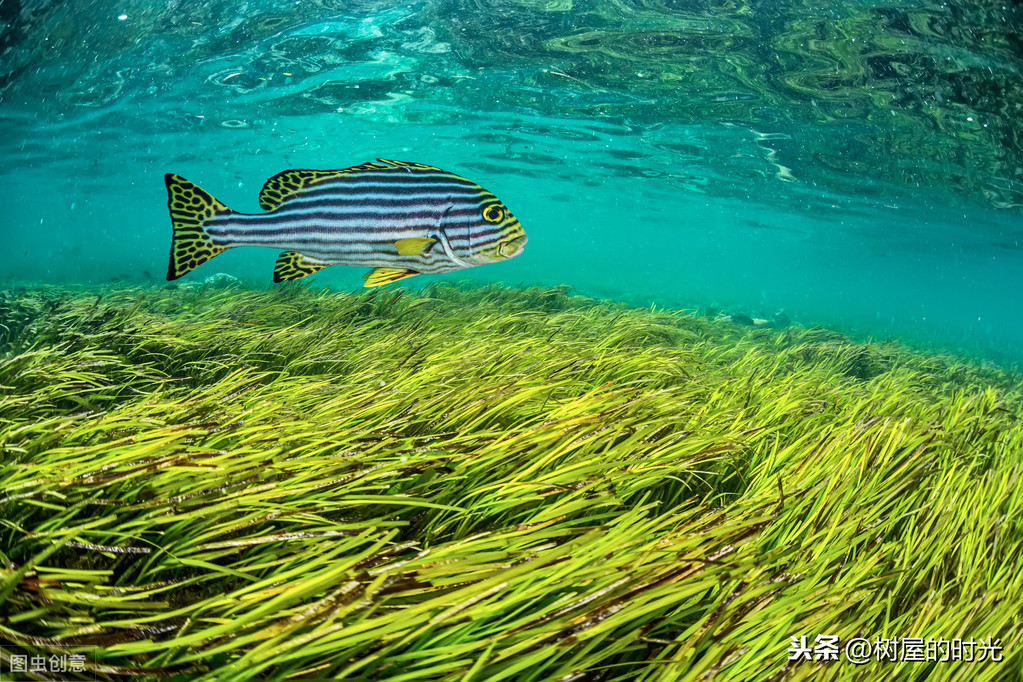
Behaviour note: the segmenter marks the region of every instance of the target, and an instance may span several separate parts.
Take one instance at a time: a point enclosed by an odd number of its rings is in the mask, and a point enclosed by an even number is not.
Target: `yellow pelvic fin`
[[[230,209],[193,183],[177,175],[168,173],[164,176],[168,194],[168,205],[173,229],[167,280],[175,280],[227,249],[230,245],[215,242],[206,229],[216,216],[233,213]]]
[[[378,267],[363,276],[364,283],[364,287],[375,287],[391,283],[402,279],[420,274],[419,272],[400,268]]]
[[[304,255],[294,251],[281,252],[276,262],[273,276],[274,282],[296,280],[319,271],[331,264]]]
[[[420,237],[416,238],[408,238],[399,240],[394,243],[399,255],[404,256],[416,256],[424,254],[431,243],[437,242],[435,239],[427,237]]]

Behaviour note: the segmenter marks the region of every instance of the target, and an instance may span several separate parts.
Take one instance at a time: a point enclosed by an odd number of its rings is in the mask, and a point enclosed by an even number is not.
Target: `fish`
[[[338,170],[291,169],[268,178],[258,197],[262,213],[249,214],[234,211],[195,184],[171,172],[164,175],[173,230],[167,280],[176,280],[229,248],[248,246],[270,247],[282,251],[274,265],[274,282],[297,280],[334,265],[373,267],[363,278],[365,287],[376,287],[421,274],[440,274],[507,260],[520,255],[528,239],[520,223],[502,201],[475,182],[430,165],[382,159]]]

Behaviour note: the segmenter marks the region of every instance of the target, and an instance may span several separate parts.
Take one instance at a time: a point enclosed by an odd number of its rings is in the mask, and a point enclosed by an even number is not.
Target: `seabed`
[[[684,311],[632,308],[551,289],[435,285],[415,294],[398,289],[355,294],[317,290],[299,284],[264,290],[212,285],[21,288],[4,292],[0,306],[0,631],[4,667],[16,656],[75,655],[85,666],[65,679],[194,679],[527,680],[1008,679],[1023,666],[1023,485],[1023,382],[1013,372],[888,344],[860,343],[823,329],[749,327]],[[1000,663],[789,660],[794,638],[818,636],[998,640]]]

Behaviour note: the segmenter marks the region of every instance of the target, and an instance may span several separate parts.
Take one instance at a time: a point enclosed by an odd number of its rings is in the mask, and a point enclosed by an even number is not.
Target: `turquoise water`
[[[718,309],[769,318],[782,310],[796,323],[821,324],[873,339],[895,338],[1014,363],[1023,360],[1023,134],[1023,9],[998,2],[801,2],[508,0],[500,2],[143,2],[2,0],[0,48],[0,202],[3,208],[0,286],[39,282],[163,281],[170,238],[163,174],[171,171],[194,181],[234,209],[255,212],[262,181],[287,167],[342,168],[380,157],[428,163],[467,176],[497,194],[519,218],[531,239],[522,257],[449,275],[448,279],[573,286],[578,292],[646,305]],[[187,276],[198,281],[223,271],[252,286],[269,287],[276,250],[236,248]],[[366,269],[330,268],[307,279],[313,285],[355,289]],[[424,276],[404,282],[415,288],[440,278]]]

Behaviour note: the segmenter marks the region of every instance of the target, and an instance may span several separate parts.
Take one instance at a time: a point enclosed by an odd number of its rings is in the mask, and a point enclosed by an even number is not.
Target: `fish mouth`
[[[522,251],[528,239],[524,234],[511,240],[502,241],[500,244],[499,251],[501,256],[509,259],[518,256]]]

